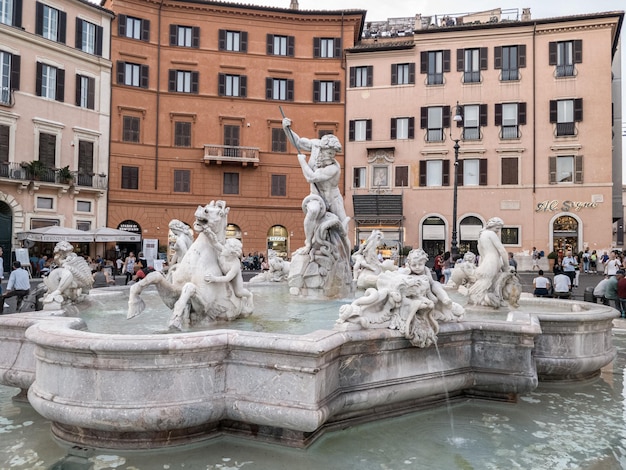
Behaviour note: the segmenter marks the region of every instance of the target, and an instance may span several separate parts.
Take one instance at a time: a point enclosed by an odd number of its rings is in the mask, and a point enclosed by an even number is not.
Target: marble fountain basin
[[[325,430],[396,415],[469,397],[513,401],[536,388],[538,381],[576,381],[599,375],[600,369],[614,359],[616,352],[611,342],[612,320],[620,315],[616,310],[602,305],[572,301],[523,297],[520,310],[496,314],[489,310],[469,309],[463,322],[441,324],[437,344],[427,348],[415,348],[398,331],[385,329],[333,329],[334,318],[327,328],[301,334],[234,329],[227,323],[216,329],[179,333],[131,334],[90,332],[84,319],[64,316],[63,312],[37,312],[0,316],[0,383],[19,388],[35,410],[50,421],[54,436],[70,444],[106,449],[146,449],[182,445],[228,434],[305,448]],[[109,295],[121,297],[119,290]]]

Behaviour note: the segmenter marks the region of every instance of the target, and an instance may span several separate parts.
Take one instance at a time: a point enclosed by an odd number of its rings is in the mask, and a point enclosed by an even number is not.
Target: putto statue
[[[268,250],[268,263],[269,269],[266,271],[258,274],[249,280],[250,283],[270,282],[285,282],[288,280],[290,263],[279,256],[274,249],[273,250]]]
[[[433,279],[432,274],[426,264],[429,256],[420,248],[408,253],[406,267],[393,271],[384,271],[377,278],[376,287],[367,289],[362,297],[358,298],[350,304],[341,306],[339,318],[336,323],[338,328],[347,328],[351,324],[366,328],[386,328],[398,330],[416,347],[426,347],[436,342],[439,329],[439,322],[459,321],[464,314],[464,308],[459,304],[452,302],[442,285]]]
[[[383,233],[379,230],[373,230],[367,239],[352,255],[353,282],[355,280],[357,289],[366,289],[370,287],[375,287],[379,275],[384,271],[389,271],[396,270],[397,267],[392,260],[380,261],[377,254],[377,248],[383,240]]]
[[[341,169],[335,157],[336,152],[341,151],[341,144],[335,135],[328,134],[319,139],[300,138],[291,128],[291,120],[284,116],[282,124],[288,138],[298,151],[298,160],[304,176],[310,184],[310,195],[303,200],[302,207],[305,217],[304,222],[305,246],[297,250],[292,256],[288,282],[290,287],[290,292],[295,295],[321,295],[327,297],[334,297],[347,294],[351,288],[350,245],[347,235],[348,220],[339,188]],[[302,151],[311,151],[308,162]]]
[[[498,308],[506,305],[507,301],[512,307],[517,307],[522,290],[520,281],[516,274],[510,270],[507,253],[500,239],[501,230],[504,224],[503,220],[498,217],[492,217],[487,223],[485,228],[480,231],[478,240],[479,264],[474,272],[475,282],[469,285],[467,295],[469,304]]]
[[[46,287],[47,291],[43,299],[43,310],[58,309],[69,303],[77,303],[83,300],[86,293],[88,293],[93,283],[93,279],[91,270],[85,259],[73,252],[73,246],[68,242],[62,241],[57,243],[54,249],[54,263],[57,267],[51,271],[43,280]]]
[[[458,289],[463,286],[468,286],[474,283],[476,279],[475,273],[476,267],[476,255],[470,251],[469,251],[464,254],[462,262],[456,263],[454,268],[446,285],[446,287],[454,288]]]
[[[172,329],[182,329],[218,320],[232,320],[250,315],[253,309],[253,296],[243,285],[241,273],[241,243],[234,239],[225,239],[228,209],[224,201],[212,201],[204,207],[197,206],[193,228],[199,235],[183,256],[168,272],[166,278],[159,272],[150,273],[142,280],[131,286],[129,297],[129,309],[127,318],[132,318],[144,311],[145,305],[140,296],[143,290],[150,285],[155,285],[162,300],[173,311],[168,325]]]

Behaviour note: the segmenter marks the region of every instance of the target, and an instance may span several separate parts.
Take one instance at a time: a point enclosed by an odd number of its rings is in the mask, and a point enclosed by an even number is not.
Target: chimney
[[[290,7],[290,9],[297,10],[299,9],[298,0],[291,0]]]
[[[522,21],[530,21],[531,19],[531,13],[530,8],[523,8],[522,11]]]

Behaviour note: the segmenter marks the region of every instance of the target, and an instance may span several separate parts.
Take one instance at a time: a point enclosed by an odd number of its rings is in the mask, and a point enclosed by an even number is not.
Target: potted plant
[[[22,163],[22,167],[26,169],[28,177],[33,180],[39,180],[46,174],[47,170],[46,166],[41,161],[37,160],[32,160],[34,161]]]
[[[69,165],[59,169],[57,173],[58,175],[59,182],[67,184],[71,183],[74,177],[72,173],[69,168]]]
[[[555,263],[558,258],[558,253],[554,251],[553,251],[549,253],[547,257],[549,262],[549,267],[551,271],[553,271]]]

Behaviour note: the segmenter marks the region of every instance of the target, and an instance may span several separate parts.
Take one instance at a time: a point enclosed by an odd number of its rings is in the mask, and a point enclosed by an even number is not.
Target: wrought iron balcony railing
[[[249,164],[258,165],[259,161],[259,148],[253,147],[230,146],[207,144],[204,147],[204,155],[203,159],[206,164],[210,164],[211,162],[220,163],[228,162],[233,163],[239,163],[245,165]]]
[[[42,168],[32,169],[22,163],[9,162],[0,162],[0,179],[6,179],[20,181],[37,181],[45,183],[63,184],[86,188],[91,188],[99,190],[106,190],[108,185],[108,179],[106,175],[100,174],[87,173],[79,171],[72,171],[68,172],[62,169]]]

